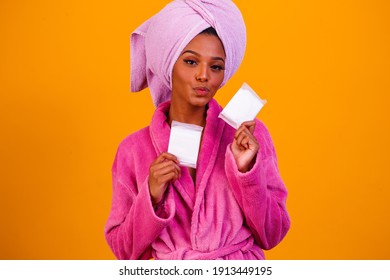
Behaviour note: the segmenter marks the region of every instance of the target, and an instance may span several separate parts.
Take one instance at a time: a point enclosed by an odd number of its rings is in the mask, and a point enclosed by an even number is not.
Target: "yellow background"
[[[154,108],[147,90],[137,94],[129,93],[129,35],[139,24],[162,8],[169,1],[50,1],[46,0],[28,1],[0,0],[0,130],[0,259],[114,259],[104,239],[103,228],[109,212],[111,200],[111,166],[118,144],[125,136],[149,123]],[[291,230],[281,244],[266,254],[269,259],[390,259],[390,191],[389,160],[390,42],[389,1],[382,0],[274,1],[241,1],[235,1],[242,11],[248,28],[248,46],[244,61],[238,72],[215,98],[224,106],[244,81],[251,85],[268,103],[258,116],[269,128],[277,150],[281,174],[289,190],[288,208],[292,221]]]

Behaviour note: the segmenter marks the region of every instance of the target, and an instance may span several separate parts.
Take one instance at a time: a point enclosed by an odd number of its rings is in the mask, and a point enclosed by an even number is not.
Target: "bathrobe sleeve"
[[[173,217],[174,209],[174,203],[165,203],[159,206],[159,209],[154,210],[151,202],[148,183],[148,176],[138,182],[142,176],[136,173],[146,173],[136,171],[150,167],[142,166],[137,166],[134,162],[142,163],[146,161],[138,161],[134,159],[137,152],[131,147],[123,145],[119,148],[115,158],[112,170],[112,177],[113,183],[111,212],[105,227],[105,236],[108,243],[115,256],[119,259],[148,259],[152,257],[151,252],[151,244],[168,224]],[[171,195],[169,190],[165,197],[165,202],[170,199]]]
[[[257,244],[264,249],[270,249],[277,245],[285,236],[290,226],[290,220],[286,208],[287,190],[280,176],[277,164],[277,160],[275,150],[269,132],[262,123],[258,121],[255,130],[255,135],[260,145],[259,151],[256,157],[256,161],[251,170],[245,173],[241,173],[238,169],[233,155],[231,151],[231,144],[227,147],[225,162],[225,170],[231,188],[244,214],[247,224],[254,235]]]

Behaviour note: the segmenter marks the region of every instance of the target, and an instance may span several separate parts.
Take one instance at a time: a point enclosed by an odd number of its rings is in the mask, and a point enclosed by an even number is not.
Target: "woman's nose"
[[[208,80],[208,67],[205,65],[199,65],[198,71],[196,75],[196,80],[199,81],[203,82]]]

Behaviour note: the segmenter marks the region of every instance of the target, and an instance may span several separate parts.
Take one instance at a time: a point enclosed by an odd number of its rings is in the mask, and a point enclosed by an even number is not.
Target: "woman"
[[[241,63],[245,47],[245,27],[240,12],[230,0],[209,1],[185,0],[171,2],[159,13],[143,24],[132,35],[132,91],[138,91],[148,86],[157,107],[150,125],[127,137],[119,146],[113,167],[113,197],[111,213],[105,228],[106,238],[117,259],[264,259],[263,249],[269,249],[277,245],[287,233],[290,223],[285,205],[287,192],[278,172],[275,151],[269,133],[259,120],[245,122],[236,130],[217,117],[222,109],[213,98],[217,91],[233,74]],[[196,169],[180,166],[176,156],[167,152],[171,124],[172,120],[203,126],[203,132]]]

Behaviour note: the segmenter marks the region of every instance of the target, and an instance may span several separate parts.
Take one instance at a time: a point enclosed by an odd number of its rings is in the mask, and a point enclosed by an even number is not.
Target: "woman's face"
[[[213,98],[220,86],[224,78],[225,60],[225,54],[222,43],[218,37],[206,34],[199,34],[186,46],[173,67],[172,82],[172,102],[178,102],[178,104],[194,106],[199,107],[204,106]]]

